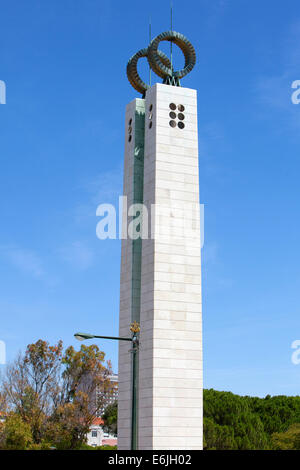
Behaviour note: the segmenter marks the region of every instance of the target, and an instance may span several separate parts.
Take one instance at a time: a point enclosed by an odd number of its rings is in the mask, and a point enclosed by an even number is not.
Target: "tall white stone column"
[[[161,84],[156,84],[147,91],[144,106],[145,124],[143,170],[143,201],[152,219],[147,240],[143,238],[139,257],[133,262],[132,253],[136,251],[132,240],[124,240],[122,246],[121,292],[120,310],[120,335],[128,334],[129,322],[137,318],[141,326],[139,361],[138,449],[202,449],[202,326],[201,273],[198,162],[197,107],[196,90]],[[128,345],[120,344],[119,367],[119,412],[118,449],[130,449],[130,409],[131,405],[130,372],[130,357]],[[134,183],[132,168],[134,157],[126,142],[125,161],[124,194],[128,195],[128,202],[133,201]],[[127,107],[126,122],[136,106],[136,101]],[[139,312],[133,308],[132,302],[139,307]]]

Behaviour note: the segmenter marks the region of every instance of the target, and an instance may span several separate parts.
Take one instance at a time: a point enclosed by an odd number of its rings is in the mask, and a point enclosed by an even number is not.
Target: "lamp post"
[[[130,337],[119,337],[105,336],[93,335],[86,333],[75,333],[74,335],[77,340],[82,341],[89,339],[97,338],[102,339],[107,339],[121,341],[128,341],[132,342],[132,348],[130,352],[132,353],[132,395],[131,418],[131,450],[137,450],[137,356],[139,348],[139,336],[140,328],[139,324],[135,321],[131,324],[130,329],[132,336]]]

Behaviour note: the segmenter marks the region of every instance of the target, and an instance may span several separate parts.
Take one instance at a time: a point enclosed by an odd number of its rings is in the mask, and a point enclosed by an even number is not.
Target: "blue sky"
[[[101,202],[115,203],[122,191],[124,116],[125,105],[137,96],[127,81],[125,71],[128,58],[148,43],[148,21],[151,14],[153,36],[169,28],[169,0],[151,2],[94,0],[0,1],[0,77],[7,85],[7,105],[0,105],[0,196],[1,219],[0,244],[0,339],[6,342],[8,359],[12,360],[18,351],[41,337],[53,343],[63,338],[65,345],[74,344],[73,333],[78,330],[110,335],[118,332],[120,241],[101,241],[96,238],[96,208]],[[300,395],[300,367],[291,363],[291,342],[300,338],[300,284],[299,155],[300,107],[291,103],[291,83],[300,78],[300,6],[297,0],[274,1],[268,0],[192,0],[185,2],[174,1],[174,29],[186,35],[196,47],[198,63],[182,85],[198,89],[200,181],[201,203],[205,204],[205,245],[203,251],[204,386],[250,395],[283,394]],[[101,345],[117,369],[117,344],[107,342]],[[181,58],[176,53],[175,60],[181,66]]]

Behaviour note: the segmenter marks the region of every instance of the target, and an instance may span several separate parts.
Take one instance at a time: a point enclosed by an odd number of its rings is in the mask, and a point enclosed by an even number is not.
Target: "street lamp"
[[[130,330],[132,333],[132,337],[116,337],[106,336],[92,335],[87,333],[83,333],[79,332],[74,335],[77,340],[82,341],[95,338],[116,340],[121,341],[128,341],[132,342],[132,348],[130,352],[132,353],[132,396],[131,419],[131,450],[137,450],[137,356],[139,348],[139,336],[140,328],[139,324],[135,321],[130,325]]]

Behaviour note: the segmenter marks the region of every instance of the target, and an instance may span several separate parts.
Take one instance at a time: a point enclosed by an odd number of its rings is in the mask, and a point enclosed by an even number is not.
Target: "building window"
[[[96,438],[98,434],[98,432],[93,430],[92,433],[92,437]]]

